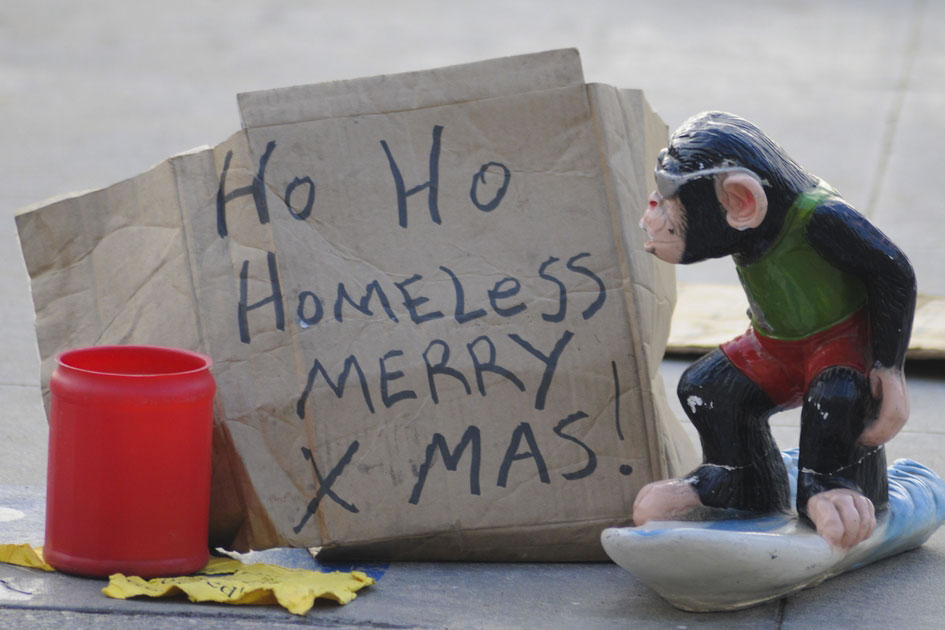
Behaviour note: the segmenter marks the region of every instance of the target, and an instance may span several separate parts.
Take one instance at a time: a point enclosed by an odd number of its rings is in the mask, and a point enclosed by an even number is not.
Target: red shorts
[[[795,407],[800,405],[810,382],[824,369],[835,366],[847,366],[866,374],[871,363],[871,350],[868,317],[866,309],[862,309],[847,319],[825,330],[799,340],[784,341],[763,336],[752,328],[744,334],[722,345],[721,349],[734,365],[764,390],[779,407]]]

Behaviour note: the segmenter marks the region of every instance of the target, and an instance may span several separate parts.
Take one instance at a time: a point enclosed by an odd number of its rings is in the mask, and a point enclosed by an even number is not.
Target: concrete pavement
[[[782,144],[798,162],[829,181],[895,240],[914,261],[922,293],[944,295],[941,206],[945,191],[940,144],[945,135],[945,5],[934,1],[726,2],[525,1],[468,3],[325,1],[127,3],[101,0],[79,3],[41,1],[0,6],[0,244],[0,339],[0,400],[6,413],[0,425],[0,506],[22,510],[25,518],[0,522],[0,541],[41,540],[46,428],[39,392],[39,368],[28,282],[12,218],[15,209],[56,194],[110,185],[191,146],[219,143],[239,125],[235,94],[245,91],[412,70],[561,47],[581,50],[586,80],[642,89],[671,129],[698,110],[727,109],[751,119]],[[347,607],[319,607],[302,620],[277,609],[204,607],[177,602],[118,602],[98,596],[99,582],[0,566],[0,624],[43,626],[271,626],[281,624],[404,627],[693,627],[850,627],[936,627],[945,589],[945,534],[939,532],[920,550],[832,580],[818,588],[757,609],[733,614],[694,615],[674,610],[613,565],[392,565],[378,584]],[[945,371],[941,363],[911,363],[908,368],[913,401],[913,419],[889,447],[890,458],[909,456],[945,475],[945,432],[936,415],[945,405]],[[678,270],[681,281],[736,282],[730,261],[717,261]],[[797,444],[797,415],[781,414],[773,419],[776,436],[784,448]],[[671,390],[686,361],[669,359],[662,370]],[[309,561],[302,550],[284,552],[296,561]]]
[[[0,626],[51,628],[63,627],[123,628],[144,625],[155,628],[206,627],[262,628],[304,625],[319,627],[442,628],[837,628],[940,628],[941,603],[945,588],[945,531],[938,530],[923,547],[830,580],[813,589],[751,609],[728,613],[687,613],[671,607],[627,572],[612,564],[534,564],[396,563],[353,566],[377,578],[377,584],[362,590],[350,605],[319,603],[304,617],[297,617],[278,607],[239,607],[214,604],[191,604],[179,598],[163,600],[111,600],[100,593],[106,582],[0,564]],[[17,486],[0,484],[0,506],[24,513],[23,518],[0,522],[0,540],[42,544],[44,497],[42,486]],[[940,434],[931,439],[925,430],[908,429],[888,446],[890,460],[909,455],[939,471],[945,470]],[[945,395],[941,377],[920,369],[910,383],[915,419],[935,418]],[[305,549],[280,549],[249,554],[243,561],[272,563],[295,568],[336,568],[318,563]],[[773,421],[775,437],[786,447],[797,443],[797,414],[776,415]],[[689,361],[669,358],[663,365],[664,378],[674,383]],[[673,396],[674,411],[682,417],[682,410]]]

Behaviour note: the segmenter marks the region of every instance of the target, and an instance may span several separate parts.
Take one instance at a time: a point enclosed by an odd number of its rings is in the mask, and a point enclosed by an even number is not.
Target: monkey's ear
[[[716,185],[716,191],[720,202],[726,213],[726,220],[730,226],[740,231],[758,227],[766,217],[767,203],[767,198],[764,190],[759,180],[746,173],[731,173]]]

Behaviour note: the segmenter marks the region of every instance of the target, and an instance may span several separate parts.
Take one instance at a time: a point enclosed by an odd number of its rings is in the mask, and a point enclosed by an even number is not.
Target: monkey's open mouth
[[[649,253],[655,253],[656,246],[657,240],[654,236],[652,232],[647,228],[645,224],[641,221],[639,225],[646,235],[646,240],[644,244],[644,250]]]
[[[656,246],[657,242],[654,239],[650,238],[644,243],[644,251],[648,253],[655,254],[656,252]]]
[[[644,231],[647,236],[647,243],[651,243],[654,239],[653,235],[650,231],[645,224],[642,218],[638,225]]]

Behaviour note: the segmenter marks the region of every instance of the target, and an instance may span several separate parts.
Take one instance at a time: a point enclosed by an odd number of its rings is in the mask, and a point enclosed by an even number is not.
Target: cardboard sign
[[[639,216],[645,205],[655,155],[666,142],[666,129],[638,91],[584,83],[577,51],[565,50],[413,73],[245,94],[238,97],[244,128],[221,145],[176,156],[129,181],[23,212],[16,218],[34,295],[44,386],[59,350],[84,345],[137,343],[187,347],[213,356],[217,385],[212,527],[215,540],[239,549],[292,545],[410,558],[583,560],[603,558],[598,536],[603,526],[629,523],[633,497],[644,482],[685,471],[693,457],[685,435],[666,407],[657,368],[665,347],[674,297],[673,270],[643,252]]]

